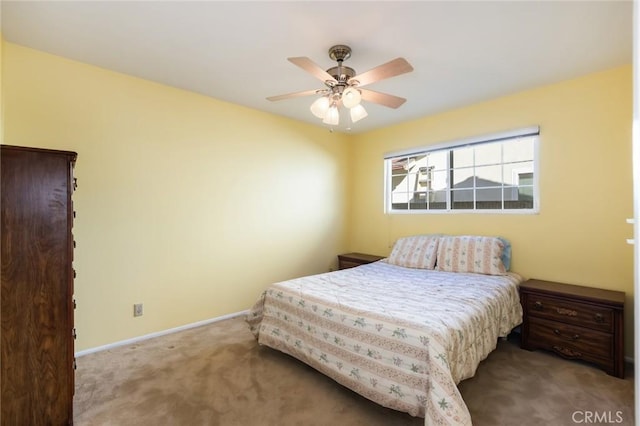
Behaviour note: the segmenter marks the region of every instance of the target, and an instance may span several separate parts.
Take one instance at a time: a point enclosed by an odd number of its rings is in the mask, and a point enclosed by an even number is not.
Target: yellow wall
[[[632,97],[631,65],[523,92],[354,137],[352,150],[357,154],[351,159],[353,178],[351,190],[353,214],[350,219],[350,249],[387,256],[395,239],[402,236],[424,233],[499,235],[510,239],[513,247],[513,270],[525,276],[624,291],[627,295],[625,319],[626,355],[633,356],[633,247],[625,242],[633,236],[633,228],[624,220],[633,216],[631,147]],[[525,127],[540,124],[540,213],[535,215],[457,214],[386,215],[383,211],[383,154],[388,152]]]
[[[2,78],[5,107],[5,143],[78,151],[76,174],[80,185],[73,198],[78,215],[73,228],[77,246],[75,254],[78,341],[77,351],[248,309],[270,282],[325,271],[334,266],[336,254],[347,249],[345,236],[347,163],[348,148],[346,136],[177,89],[97,68],[5,42],[3,46]],[[133,303],[144,303],[144,316],[133,318]]]
[[[397,236],[432,232],[505,236],[513,243],[513,269],[521,275],[626,291],[626,354],[633,354],[633,249],[624,241],[633,234],[625,219],[632,216],[631,141],[631,66],[627,66],[473,105],[362,135],[342,135],[181,90],[97,68],[5,42],[1,44],[2,99],[4,107],[4,143],[78,151],[79,188],[74,198],[78,215],[74,229],[76,241],[77,351],[247,309],[269,282],[324,271],[335,265],[335,254],[350,250],[386,255]],[[383,153],[538,124],[540,128],[540,213],[536,215],[453,214],[445,215],[384,215],[383,210]],[[139,318],[132,317],[132,304],[144,302],[145,314]]]

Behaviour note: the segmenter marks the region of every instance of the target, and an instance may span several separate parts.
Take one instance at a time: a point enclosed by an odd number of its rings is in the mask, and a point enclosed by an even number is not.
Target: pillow
[[[439,239],[439,235],[420,235],[400,238],[395,243],[391,253],[387,260],[388,263],[404,267],[426,269],[434,269],[436,258]]]
[[[470,236],[448,236],[440,238],[438,245],[437,263],[436,270],[452,272],[467,272],[494,275],[506,275],[506,269],[502,259],[505,245],[501,239],[494,237]]]
[[[505,271],[509,271],[511,267],[511,249],[512,251],[511,245],[509,241],[501,237],[497,237],[499,240],[503,242],[504,246],[503,253],[501,257],[501,259],[505,267]]]

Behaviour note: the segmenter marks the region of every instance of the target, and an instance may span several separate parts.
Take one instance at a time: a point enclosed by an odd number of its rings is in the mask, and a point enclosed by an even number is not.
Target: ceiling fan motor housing
[[[343,66],[339,66],[333,67],[325,71],[339,82],[346,82],[357,74],[354,69],[349,67]]]

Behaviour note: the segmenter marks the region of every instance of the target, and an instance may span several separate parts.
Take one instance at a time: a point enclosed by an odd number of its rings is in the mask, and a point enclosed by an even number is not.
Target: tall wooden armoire
[[[73,169],[77,153],[1,145],[1,198],[0,202],[1,218],[1,284],[0,291],[1,309],[0,420],[2,425],[68,425],[73,423],[72,411],[74,388],[74,311],[73,288],[74,271],[72,264],[74,243],[72,233],[73,217],[72,193],[75,187]]]

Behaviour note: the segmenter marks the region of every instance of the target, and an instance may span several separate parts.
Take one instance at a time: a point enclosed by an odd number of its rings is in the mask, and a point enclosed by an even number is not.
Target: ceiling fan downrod
[[[338,62],[338,66],[328,69],[327,72],[329,74],[337,80],[337,85],[342,86],[342,90],[346,87],[349,80],[357,74],[352,67],[343,66],[343,61],[351,57],[351,47],[344,45],[335,45],[330,48],[328,52],[331,59]],[[336,82],[329,80],[330,81],[324,82],[330,87],[336,86]]]

